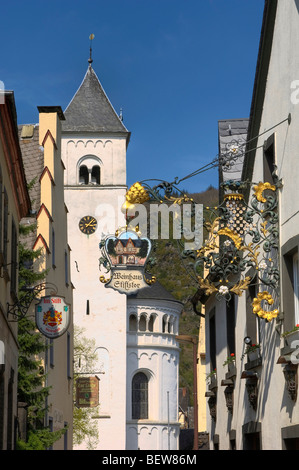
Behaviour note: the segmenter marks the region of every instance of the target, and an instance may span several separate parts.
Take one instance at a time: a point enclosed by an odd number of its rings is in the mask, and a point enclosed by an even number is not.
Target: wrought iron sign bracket
[[[13,319],[7,320],[13,322],[18,321],[26,316],[31,304],[34,300],[38,300],[38,297],[41,292],[45,290],[50,289],[57,294],[57,288],[54,284],[45,282],[32,287],[27,287],[22,290],[22,294],[20,298],[13,304],[7,303],[7,319],[11,315]]]

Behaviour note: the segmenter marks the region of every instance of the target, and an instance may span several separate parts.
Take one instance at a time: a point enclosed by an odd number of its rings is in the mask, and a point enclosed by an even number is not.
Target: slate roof
[[[240,119],[222,120],[218,121],[219,149],[219,156],[225,156],[230,145],[236,143],[242,146],[242,148],[245,152],[245,143],[246,143],[249,120],[248,118],[244,119]],[[241,180],[243,166],[244,160],[244,151],[242,154],[233,164],[230,168],[224,169],[220,166],[220,181],[235,180]]]
[[[38,211],[40,204],[40,189],[39,178],[41,175],[44,168],[44,157],[43,148],[39,144],[39,125],[19,125],[18,128],[19,136],[19,140],[27,182],[29,184],[35,177],[36,179],[35,183],[30,191],[30,196],[32,203],[32,210]]]
[[[44,168],[44,156],[43,149],[39,144],[39,125],[18,125],[19,140],[23,162],[27,183],[30,184],[35,177],[35,181],[29,192],[32,206],[32,212],[40,210],[40,186],[39,179]],[[33,232],[26,236],[26,242],[32,246],[36,238],[36,232]],[[22,223],[35,223],[36,219],[34,215],[32,218],[27,217],[20,222]]]
[[[149,287],[140,290],[135,294],[128,295],[127,298],[130,299],[135,300],[133,299],[140,300],[166,300],[178,303],[182,305],[182,302],[179,301],[168,291],[157,281]]]
[[[102,132],[123,133],[130,134],[116,113],[105,92],[96,74],[90,65],[78,90],[64,112],[65,119],[62,123],[62,132]]]

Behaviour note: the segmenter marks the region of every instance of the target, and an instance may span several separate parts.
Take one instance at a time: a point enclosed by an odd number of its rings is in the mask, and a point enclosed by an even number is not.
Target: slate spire
[[[90,63],[84,78],[78,90],[64,112],[65,120],[62,125],[63,132],[90,132],[95,133],[99,132],[120,133],[129,135],[130,134],[115,111],[104,90],[97,76]]]

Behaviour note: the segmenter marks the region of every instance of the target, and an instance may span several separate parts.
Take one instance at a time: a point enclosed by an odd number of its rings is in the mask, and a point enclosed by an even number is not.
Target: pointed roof
[[[84,78],[78,90],[64,112],[65,119],[62,123],[62,128],[63,132],[102,132],[123,133],[129,136],[130,134],[116,113],[106,94],[103,89],[99,79],[90,64]]]
[[[138,291],[137,293],[128,295],[128,299],[133,300],[164,300],[178,303],[179,304],[183,305],[181,301],[178,300],[167,290],[157,281],[149,287],[144,288]]]

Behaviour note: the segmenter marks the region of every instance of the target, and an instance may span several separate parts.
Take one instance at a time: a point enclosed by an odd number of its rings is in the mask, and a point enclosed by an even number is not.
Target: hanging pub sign
[[[90,376],[90,377],[81,378],[77,378],[76,383],[76,406],[79,408],[88,408],[95,407],[99,405],[99,381],[98,377],[94,377]]]
[[[35,306],[35,315],[36,325],[39,331],[46,337],[51,339],[56,338],[61,336],[65,333],[68,328],[70,320],[70,312],[69,305],[66,304],[64,298],[59,296],[46,296],[41,298],[40,302]]]
[[[125,229],[113,236],[111,235],[107,237],[100,243],[100,247],[102,255],[100,259],[100,265],[104,266],[110,274],[110,279],[105,278],[105,276],[100,276],[100,281],[104,283],[106,287],[111,288],[128,295],[133,294],[142,289],[151,285],[155,280],[154,276],[149,279],[145,275],[145,268],[151,249],[151,243],[148,238],[140,237],[137,232],[132,230],[128,231]]]

